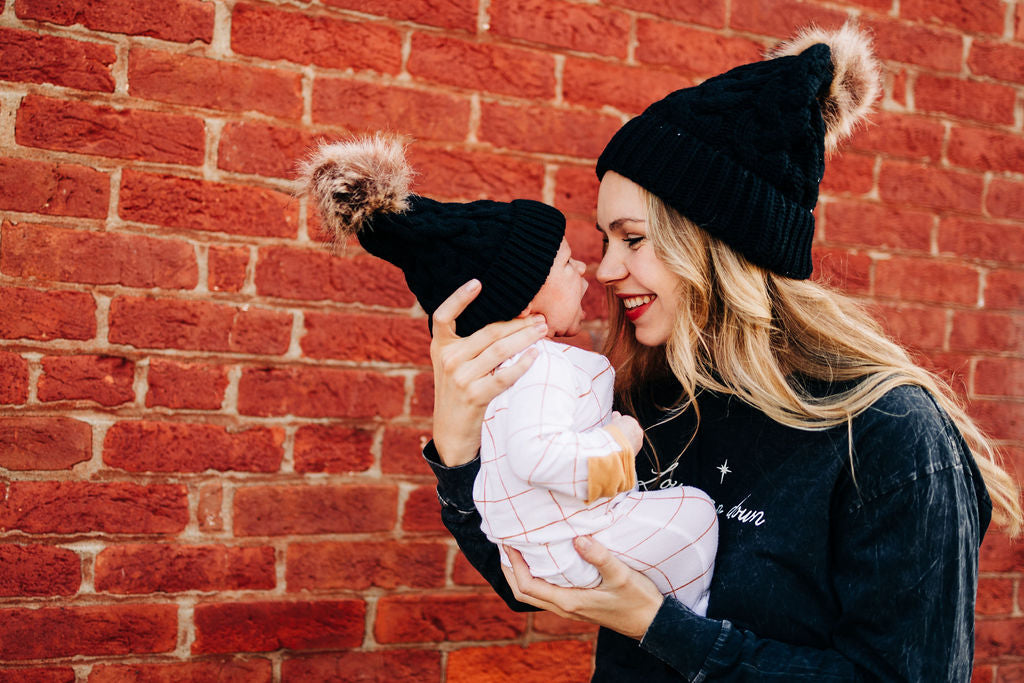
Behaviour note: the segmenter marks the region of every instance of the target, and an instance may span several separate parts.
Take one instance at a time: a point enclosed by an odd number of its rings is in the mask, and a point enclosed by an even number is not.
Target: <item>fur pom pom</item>
[[[851,134],[858,124],[865,119],[880,91],[880,66],[874,55],[869,37],[853,24],[847,23],[838,30],[830,31],[811,26],[804,30],[791,40],[781,43],[770,51],[768,58],[799,54],[813,45],[823,43],[829,45],[833,67],[833,78],[829,91],[821,100],[821,111],[826,127],[825,147],[828,152],[834,151],[840,142]]]
[[[413,173],[405,158],[405,142],[399,138],[378,133],[373,136],[321,145],[299,167],[299,194],[308,194],[315,200],[326,229],[336,250],[344,246],[348,237],[365,228],[369,218],[380,213],[399,213],[407,210],[410,183]]]

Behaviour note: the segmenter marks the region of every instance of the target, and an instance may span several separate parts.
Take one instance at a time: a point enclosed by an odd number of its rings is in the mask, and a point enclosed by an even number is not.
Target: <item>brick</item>
[[[73,356],[49,356],[42,359],[43,373],[38,382],[38,399],[45,402],[67,400],[90,400],[105,406],[112,406],[133,401],[135,397],[133,385],[135,364],[125,358],[112,356],[77,355]]]
[[[532,628],[535,632],[558,636],[581,635],[597,635],[598,628],[595,624],[564,618],[549,612],[541,611],[533,614]]]
[[[968,305],[977,304],[979,296],[980,275],[977,269],[954,261],[940,261],[928,258],[909,258],[896,257],[875,262],[875,293],[880,296],[895,298],[904,301],[919,301],[935,303],[954,303]]]
[[[28,395],[28,362],[17,353],[0,351],[0,404],[20,404],[26,402]]]
[[[374,457],[371,449],[374,438],[374,432],[370,430],[330,425],[306,425],[297,430],[295,436],[293,461],[295,472],[313,472],[348,473],[366,471],[374,464]]]
[[[108,0],[98,3],[87,0],[15,0],[15,12],[20,18],[31,19],[64,25],[80,24],[91,30],[145,36],[185,43],[196,41],[210,43],[213,36],[215,10],[211,3],[200,0]]]
[[[134,235],[53,227],[45,225],[4,223],[2,227],[3,242],[0,246],[0,268],[6,274],[17,277],[94,284],[118,284],[130,287],[148,288],[191,289],[198,284],[198,269],[193,246],[185,242]]]
[[[365,13],[440,27],[475,31],[477,24],[477,2],[473,0],[324,0],[323,5],[354,10]]]
[[[124,482],[77,482],[15,481],[8,485],[6,497],[0,507],[0,531],[18,530],[28,533],[116,533],[176,534],[183,530],[188,520],[187,492],[185,485],[141,485]]]
[[[1014,309],[1019,310],[1024,309],[1024,271],[998,270],[992,270],[987,274],[985,290],[985,299],[986,307],[993,309]]]
[[[313,85],[312,104],[312,120],[319,124],[342,126],[353,132],[370,132],[384,130],[407,134],[417,139],[464,141],[470,130],[470,101],[468,97],[347,79],[317,78]]]
[[[948,0],[938,3],[927,0],[900,0],[900,16],[907,20],[941,24],[971,33],[985,33],[1001,35],[1003,31],[1005,10],[1000,0]]]
[[[92,432],[89,423],[66,417],[5,417],[0,420],[0,466],[9,470],[60,470],[72,468],[75,464],[89,460],[92,452]]]
[[[225,125],[222,131],[218,151],[218,167],[225,170],[270,177],[293,179],[296,174],[296,163],[314,146],[317,136],[306,130],[257,122],[233,122]],[[319,77],[314,85],[314,99],[320,81]]]
[[[332,653],[308,657],[285,659],[282,665],[282,681],[317,681],[321,683],[375,683],[386,680],[390,683],[419,683],[441,679],[441,653],[433,651],[408,649],[386,651],[350,652]]]
[[[619,119],[611,115],[585,111],[542,106],[518,106],[495,103],[484,103],[481,108],[479,135],[480,141],[499,147],[534,152],[549,153],[588,158],[595,158],[600,155],[605,143],[620,127]]]
[[[222,511],[224,486],[218,482],[199,486],[199,499],[197,505],[196,516],[200,529],[205,532],[217,532],[225,530]]]
[[[1020,664],[1002,663],[998,666],[996,683],[1019,683],[1019,681],[1024,680],[1024,665]],[[988,683],[984,681],[980,683]]]
[[[604,286],[592,275],[585,276],[588,282],[588,288],[585,293],[582,302],[582,306],[585,320],[606,320],[608,316],[609,305],[608,294]]]
[[[211,246],[208,251],[208,288],[213,291],[239,292],[245,284],[246,273],[251,252],[245,247],[215,247]]]
[[[624,59],[627,55],[630,35],[630,17],[625,13],[591,5],[575,4],[558,0],[494,0],[489,4],[490,31],[494,35],[575,50],[581,52],[590,52]]]
[[[976,363],[974,377],[974,393],[980,395],[1009,396],[1024,397],[1024,360],[1011,358],[979,358]]]
[[[1024,184],[998,178],[994,178],[990,181],[984,207],[994,216],[1002,218],[1019,219],[1024,218]]]
[[[492,595],[468,595],[422,594],[384,596],[378,601],[374,635],[378,643],[436,642],[474,640],[494,640],[515,638],[522,635],[526,626],[526,615],[509,611],[499,597]]]
[[[967,62],[972,74],[986,76],[1015,83],[1024,83],[1024,49],[1003,43],[976,40],[972,42]]]
[[[962,118],[988,123],[1011,125],[1014,123],[1014,111],[1016,99],[1016,91],[1008,86],[997,84],[963,80],[959,78],[934,76],[927,74],[919,74],[914,87],[915,105],[918,110],[943,113]]]
[[[63,215],[90,218],[106,218],[109,199],[109,176],[105,173],[74,164],[58,164],[10,158],[0,158],[0,209],[4,210],[51,215]]]
[[[980,311],[956,311],[953,316],[953,325],[950,337],[950,349],[957,350],[990,351],[999,352],[1003,351],[1021,353],[1024,349],[1024,316]]]
[[[829,158],[821,185],[821,189],[824,193],[833,194],[868,194],[874,187],[874,175],[875,161],[874,157],[849,152]]]
[[[864,202],[829,201],[824,208],[826,241],[832,243],[921,251],[929,251],[934,218],[930,213]]]
[[[599,109],[605,106],[610,106],[627,113],[639,113],[651,103],[678,89],[692,85],[690,80],[676,73],[656,69],[613,64],[608,62],[568,56],[565,60],[563,75],[563,95],[566,102]]]
[[[77,554],[70,550],[52,546],[34,545],[0,544],[0,596],[9,597],[71,595],[77,594],[81,581],[81,560]]]
[[[979,658],[1008,656],[1024,651],[1024,618],[1009,618],[1011,619],[987,620],[978,620],[975,629],[975,655]]]
[[[0,29],[0,80],[7,81],[50,84],[85,90],[114,92],[114,80],[110,68],[117,58],[114,46],[106,44],[79,41],[12,29]]]
[[[401,271],[386,261],[366,254],[360,254],[345,258],[335,257],[323,250],[299,249],[288,247],[267,247],[260,249],[255,270],[255,285],[259,295],[312,301],[325,300],[407,308],[415,304],[415,298],[408,289]]]
[[[877,111],[871,115],[869,124],[858,129],[847,144],[853,149],[882,154],[889,158],[904,158],[923,161],[937,161],[941,159],[945,127],[941,122],[916,116]]]
[[[642,63],[670,67],[685,73],[703,77],[717,75],[738,65],[761,60],[764,46],[747,38],[724,36],[716,32],[686,28],[676,23],[645,19],[637,19],[637,32],[636,60]]]
[[[275,588],[275,553],[273,547],[234,547],[215,545],[126,544],[107,547],[100,551],[95,560],[95,587],[98,592],[121,594],[172,593],[191,591],[268,590]]]
[[[951,216],[942,219],[939,224],[938,235],[938,247],[940,252],[952,253],[962,257],[1016,263],[1024,263],[1024,227],[1010,223],[998,223]]]
[[[861,22],[862,27],[870,31],[875,52],[878,57],[885,60],[912,64],[934,70],[959,73],[962,65],[963,49],[963,36],[957,32],[918,24],[910,24],[886,17],[871,17]]]
[[[456,555],[452,573],[452,580],[456,585],[471,586],[486,586],[490,585],[486,581],[468,561],[461,552]]]
[[[945,209],[976,213],[980,213],[984,179],[978,175],[942,170],[922,165],[893,161],[883,161],[878,180],[879,194],[883,201],[895,204],[902,204],[940,210]]]
[[[135,472],[202,472],[206,470],[256,472],[275,472],[279,470],[283,456],[284,429],[256,427],[242,431],[229,430],[222,426],[202,424],[147,421],[122,421],[111,426],[104,441],[103,459],[107,466]]]
[[[389,26],[340,20],[336,18],[275,9],[270,6],[239,3],[233,10],[231,24],[231,47],[236,53],[274,60],[285,60],[301,64],[310,64],[335,69],[370,69],[383,73],[398,74],[401,63],[401,36],[397,30]]]
[[[572,257],[581,260],[585,263],[595,265],[600,262],[602,253],[602,239],[600,233],[595,229],[593,221],[573,219],[568,219],[566,227],[566,238],[571,248]]]
[[[609,5],[653,14],[671,19],[676,19],[718,28],[724,27],[725,23],[726,9],[724,0],[609,0]]]
[[[1018,5],[1017,4],[1014,19],[1014,38],[1019,41],[1024,39],[1024,6]]]
[[[9,339],[27,338],[40,340],[61,339],[91,339],[96,336],[96,303],[91,294],[83,292],[52,292],[0,286],[0,338]]]
[[[339,600],[308,602],[245,602],[200,604],[195,607],[194,618],[196,637],[191,649],[194,654],[273,651],[283,648],[294,650],[325,650],[357,647],[362,644],[366,606],[362,600]]]
[[[1019,571],[1019,567],[1024,566],[1024,544],[1009,540],[1006,535],[999,533],[986,534],[981,546],[979,561],[979,572],[999,572],[1006,573]]]
[[[239,385],[238,410],[245,415],[271,416],[276,415],[293,415],[307,417],[393,417],[401,413],[405,395],[403,378],[359,370],[313,367],[284,368],[244,368]]]
[[[415,191],[426,196],[457,200],[491,199],[497,201],[509,201],[516,198],[542,199],[545,172],[542,164],[483,152],[465,152],[453,149],[412,148],[407,157],[418,173],[414,185]]]
[[[402,527],[405,531],[420,532],[445,533],[446,529],[441,521],[440,510],[440,505],[437,497],[436,486],[431,485],[419,487],[411,491],[405,502],[402,518]]]
[[[433,381],[433,377],[431,373],[422,373],[415,376],[414,381],[414,388],[410,408],[411,414],[415,416],[432,416],[433,412],[434,390]]]
[[[130,53],[128,68],[129,93],[139,98],[233,112],[255,111],[275,117],[297,119],[302,116],[302,76],[298,74],[223,62],[219,60],[135,47]]]
[[[976,128],[953,127],[948,148],[949,161],[953,164],[983,171],[1007,171],[1019,173],[1024,172],[1024,139],[1016,135],[988,129]]]
[[[363,315],[343,313],[307,312],[305,316],[305,334],[302,338],[301,344],[304,355],[311,358],[333,358],[356,361],[378,361],[403,364],[430,365],[429,349],[430,337],[425,319],[379,315]]]
[[[968,384],[970,372],[970,356],[958,353],[948,353],[937,351],[929,351],[927,357],[919,353],[913,353],[913,360],[926,369],[937,375],[958,394],[959,398],[966,402],[968,394]],[[912,352],[917,350],[911,348]]]
[[[137,605],[108,604],[102,605],[29,609],[21,608],[0,610],[0,639],[4,644],[4,658],[11,660],[55,658],[59,657],[140,654],[170,652],[176,647],[178,606],[167,604]]]
[[[155,358],[150,361],[148,373],[148,391],[146,397],[146,407],[161,406],[178,409],[220,410],[228,382],[226,367],[201,363],[184,363]]]
[[[524,647],[520,644],[488,647],[467,647],[450,652],[446,679],[448,683],[479,683],[483,681],[543,681],[547,683],[569,683],[590,679],[593,667],[592,655],[593,647],[591,642],[576,640],[534,642]]]
[[[553,56],[545,53],[487,43],[476,43],[433,34],[413,33],[407,71],[415,78],[468,89],[535,99],[549,99],[555,96],[555,65]]]
[[[297,203],[286,194],[268,189],[165,175],[142,173],[126,169],[122,175],[119,214],[125,220],[193,230],[222,232],[234,235],[250,235],[272,237],[294,237],[297,232],[298,220]]]
[[[822,282],[843,290],[848,293],[867,293],[870,289],[871,258],[866,254],[846,250],[817,247],[812,251],[813,269],[813,281]],[[605,305],[604,293],[601,293],[600,305]]]
[[[433,541],[348,542],[294,543],[288,546],[286,578],[288,592],[334,590],[364,590],[375,587],[391,590],[403,586],[414,588],[441,588],[445,583],[446,543]]]
[[[888,91],[893,101],[901,107],[907,107],[909,87],[908,69],[904,68],[891,68],[889,75],[883,75],[883,85]]]
[[[44,668],[32,668],[0,669],[0,683],[73,683],[77,680],[75,670],[69,667],[48,667]],[[0,2],[0,9],[4,4]]]
[[[575,213],[582,214],[592,217],[596,208],[597,193],[599,185],[591,165],[585,166],[561,166],[556,170],[555,177],[554,206],[563,212],[569,214]]]
[[[241,307],[207,302],[123,296],[115,298],[111,304],[109,338],[112,343],[129,345],[139,348],[168,348],[188,350],[225,351],[236,353],[282,354],[289,348],[291,329],[291,314],[245,306]]]
[[[428,468],[422,456],[422,449],[431,436],[430,430],[413,428],[388,426],[385,431],[381,448],[381,471],[386,474],[406,474],[419,475],[428,473]]]
[[[793,32],[793,27],[798,26],[816,25],[826,29],[837,29],[849,18],[847,13],[793,0],[734,0],[731,7],[729,23],[733,29],[788,39]]]
[[[1024,441],[1024,410],[1022,410],[1022,403],[1018,401],[1014,402],[994,400],[984,400],[976,399],[971,402],[970,412],[982,429],[991,437],[995,439],[1019,441]]]
[[[126,681],[141,683],[178,683],[184,681],[191,683],[268,683],[272,681],[273,667],[271,662],[265,659],[231,660],[209,660],[174,663],[98,664],[93,665],[89,677],[89,683],[122,683]]]
[[[945,310],[941,308],[898,305],[880,305],[872,306],[876,318],[883,326],[887,333],[905,345],[918,349],[942,349],[945,340],[947,323]]]
[[[203,121],[193,117],[140,110],[120,109],[74,101],[59,100],[36,95],[26,95],[17,114],[15,140],[25,146],[123,159],[199,166],[204,162],[205,128]]]
[[[273,536],[330,533],[361,533],[393,530],[396,520],[397,488],[385,485],[253,486],[236,489],[234,499],[234,532],[236,536]]]

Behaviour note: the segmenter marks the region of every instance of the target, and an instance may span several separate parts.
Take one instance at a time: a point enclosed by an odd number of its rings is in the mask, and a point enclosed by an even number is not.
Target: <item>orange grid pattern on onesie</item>
[[[486,536],[496,544],[513,546],[522,553],[533,575],[556,584],[573,587],[592,587],[600,584],[600,573],[576,554],[571,541],[579,535],[591,535],[634,569],[644,572],[667,595],[673,595],[696,612],[704,614],[717,546],[717,518],[714,504],[706,494],[692,487],[677,487],[656,491],[637,490],[633,452],[616,428],[606,429],[612,414],[614,371],[605,356],[544,339],[534,344],[540,353],[528,371],[488,406],[482,428],[481,467],[474,485],[474,498]],[[502,562],[509,563],[502,548]],[[588,499],[595,491],[602,496]]]

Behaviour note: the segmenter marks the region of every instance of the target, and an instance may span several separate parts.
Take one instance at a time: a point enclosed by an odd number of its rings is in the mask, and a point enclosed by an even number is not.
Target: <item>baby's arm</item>
[[[576,402],[583,399],[572,362],[558,353],[542,353],[525,375],[508,390],[501,419],[506,421],[508,438],[505,447],[510,467],[516,475],[531,485],[574,496],[587,502],[631,489],[636,483],[634,459],[642,439],[642,430],[633,418],[616,416],[606,426],[578,426],[573,423]]]

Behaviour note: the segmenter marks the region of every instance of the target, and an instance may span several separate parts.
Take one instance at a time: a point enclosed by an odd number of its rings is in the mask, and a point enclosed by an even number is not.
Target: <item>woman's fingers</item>
[[[504,546],[505,551],[512,568],[502,565],[502,569],[511,588],[517,600],[554,613],[567,618],[577,618],[562,609],[553,602],[542,599],[537,595],[537,591],[543,591],[546,586],[558,591],[568,591],[573,590],[552,585],[547,582],[532,576],[526,563],[519,551],[508,546]]]
[[[442,338],[455,337],[455,321],[481,291],[481,284],[479,280],[473,279],[462,285],[457,290],[438,306],[433,315],[433,333],[436,339],[439,334]]]

